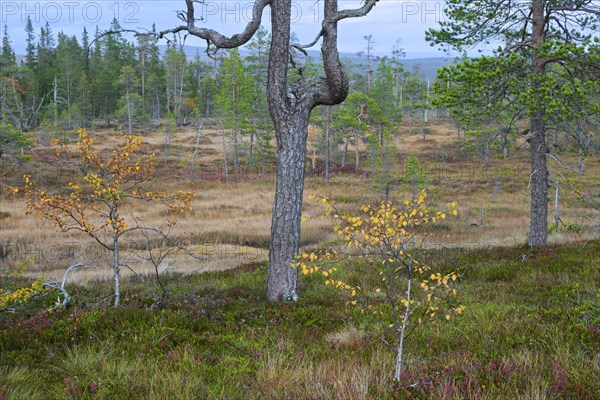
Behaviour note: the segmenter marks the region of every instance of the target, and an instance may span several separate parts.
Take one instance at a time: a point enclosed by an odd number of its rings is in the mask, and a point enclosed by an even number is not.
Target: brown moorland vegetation
[[[229,181],[225,181],[222,164],[221,132],[212,127],[203,130],[195,167],[191,168],[195,130],[184,127],[177,133],[168,158],[164,156],[164,134],[159,130],[142,133],[147,151],[155,151],[158,166],[153,184],[162,190],[197,192],[192,211],[179,215],[168,215],[159,204],[136,204],[126,212],[158,226],[169,218],[176,218],[178,222],[173,234],[183,236],[191,252],[197,255],[196,259],[180,256],[166,260],[162,268],[180,272],[190,272],[228,269],[245,262],[265,259],[268,247],[274,178],[273,167],[257,168],[242,166],[237,174],[230,165]],[[450,201],[458,201],[459,218],[423,229],[422,245],[428,247],[475,247],[504,246],[525,243],[529,216],[528,197],[529,161],[525,143],[516,143],[509,159],[493,158],[486,169],[473,153],[464,150],[464,143],[457,140],[454,130],[444,122],[434,122],[427,127],[428,135],[401,133],[396,140],[398,155],[393,165],[396,175],[403,175],[408,155],[415,153],[428,174],[430,196],[434,204],[441,206]],[[3,189],[0,206],[1,215],[0,244],[4,268],[14,266],[24,259],[35,255],[35,261],[28,271],[32,274],[43,273],[56,278],[69,264],[82,260],[96,264],[99,269],[79,272],[76,279],[87,280],[100,276],[110,276],[110,271],[100,260],[106,256],[89,238],[77,233],[58,233],[53,225],[35,215],[25,215],[23,198],[8,194],[7,184],[19,185],[19,175],[33,171],[33,178],[50,189],[64,186],[78,172],[73,166],[53,164],[53,145],[35,147],[33,161],[22,167],[3,160]],[[305,196],[316,193],[330,198],[346,210],[380,200],[382,195],[374,187],[369,161],[363,156],[361,173],[336,172],[328,183],[324,181],[321,169],[308,173]],[[600,211],[586,206],[568,185],[563,185],[560,192],[559,211],[564,228],[550,235],[550,244],[593,238],[600,228]],[[588,158],[584,176],[580,176],[550,161],[550,165],[591,193],[600,192],[600,159]],[[327,222],[309,218],[303,225],[302,246],[314,246],[332,239]],[[144,274],[153,271],[153,267],[134,255],[140,250],[132,242],[125,250],[132,273]],[[114,131],[101,130],[91,133],[97,147],[109,153],[118,139]],[[410,195],[410,185],[398,185],[392,193],[394,199],[400,200]],[[320,214],[319,205],[305,203],[304,212],[307,216]],[[76,132],[68,132],[66,138],[76,138]],[[132,237],[139,246],[140,237]]]

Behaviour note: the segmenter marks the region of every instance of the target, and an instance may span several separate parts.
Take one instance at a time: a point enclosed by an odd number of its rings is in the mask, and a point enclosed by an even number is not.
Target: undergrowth
[[[168,292],[163,298],[148,278],[130,279],[124,286],[123,306],[114,310],[110,303],[110,281],[99,281],[83,286],[71,286],[74,304],[66,310],[48,311],[55,299],[50,296],[34,298],[11,313],[0,313],[0,399],[395,399],[596,399],[600,389],[600,241],[537,249],[521,247],[476,250],[447,249],[420,254],[420,259],[438,272],[460,271],[461,303],[467,307],[463,316],[419,332],[409,339],[412,359],[398,386],[392,382],[394,355],[371,334],[376,322],[352,308],[340,294],[313,277],[301,278],[299,302],[272,304],[265,299],[266,264],[250,264],[232,271],[191,275],[168,274],[162,280]],[[346,265],[339,268],[345,280],[367,287],[374,284],[358,265]],[[30,283],[22,277],[3,277],[0,286],[5,292]]]

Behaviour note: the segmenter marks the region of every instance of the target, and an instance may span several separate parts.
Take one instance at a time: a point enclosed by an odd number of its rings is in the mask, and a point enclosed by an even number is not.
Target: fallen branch
[[[78,270],[84,268],[90,268],[95,269],[95,266],[86,266],[80,263],[78,263],[69,267],[65,272],[61,284],[52,281],[43,283],[42,287],[46,288],[50,288],[59,291],[63,296],[63,301],[60,300],[60,295],[58,296],[55,308],[61,307],[65,307],[71,302],[71,297],[69,293],[65,287],[69,273],[74,270]]]

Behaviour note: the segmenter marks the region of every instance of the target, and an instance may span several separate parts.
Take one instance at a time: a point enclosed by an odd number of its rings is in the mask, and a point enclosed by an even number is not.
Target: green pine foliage
[[[0,158],[6,155],[15,156],[20,156],[23,151],[32,147],[33,143],[22,131],[17,129],[12,124],[0,124]]]

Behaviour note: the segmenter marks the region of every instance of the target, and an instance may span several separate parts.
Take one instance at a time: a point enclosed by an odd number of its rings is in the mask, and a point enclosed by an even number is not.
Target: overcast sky
[[[155,22],[158,31],[180,24],[176,16],[176,10],[185,8],[184,0],[83,1],[67,0],[46,1],[0,0],[1,24],[7,26],[12,43],[18,54],[23,54],[25,47],[24,25],[28,15],[32,18],[37,36],[42,25],[49,22],[55,36],[60,31],[79,38],[85,25],[92,36],[97,26],[102,30],[108,28],[112,19],[116,18],[124,29],[149,29]],[[444,56],[444,54],[429,46],[424,39],[426,28],[435,27],[443,17],[444,1],[436,0],[408,1],[396,0],[381,0],[367,17],[345,20],[340,23],[339,34],[339,47],[341,52],[354,53],[366,50],[365,35],[372,35],[374,42],[374,52],[380,55],[389,54],[398,39],[408,58]],[[197,26],[213,28],[227,34],[233,34],[241,30],[251,14],[253,1],[206,0],[204,5],[197,4],[196,16],[204,16],[204,22],[198,22]],[[319,30],[322,15],[322,3],[314,0],[293,0],[293,30],[303,43],[311,41]],[[340,0],[340,8],[355,8],[361,4],[359,0]],[[189,37],[186,44],[204,47],[204,41]],[[264,13],[263,25],[269,29],[269,8]]]

